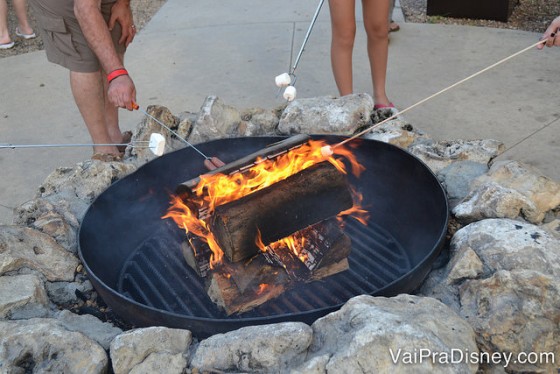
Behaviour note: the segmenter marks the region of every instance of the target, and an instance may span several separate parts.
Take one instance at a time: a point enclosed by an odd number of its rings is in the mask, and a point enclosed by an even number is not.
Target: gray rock
[[[473,279],[479,277],[483,272],[484,265],[476,253],[471,248],[467,248],[454,257],[449,265],[450,269],[447,281],[449,284],[464,280],[465,279]]]
[[[216,96],[208,96],[203,104],[190,134],[189,141],[194,144],[204,142],[215,139],[226,138],[235,136],[239,125],[241,121],[241,117],[239,111],[233,107],[225,104]]]
[[[312,330],[308,325],[297,322],[288,322],[271,325],[253,326],[244,328],[224,334],[215,335],[201,341],[192,358],[191,367],[201,370],[239,371],[268,373],[273,372],[283,372],[290,366],[301,364],[305,357],[306,350],[311,342],[312,336]]]
[[[351,94],[339,98],[329,97],[307,98],[294,100],[287,106],[280,118],[278,128],[279,134],[290,135],[302,133],[307,134],[334,134],[349,135],[354,133],[358,129],[371,124],[370,115],[374,106],[372,97],[367,94]]]
[[[544,230],[546,230],[555,237],[560,240],[560,219],[556,219],[552,221],[545,224],[541,226]]]
[[[118,162],[104,162],[96,160],[88,160],[77,164],[73,167],[62,167],[57,169],[47,177],[39,189],[37,197],[44,197],[57,194],[66,195],[73,195],[86,202],[90,203],[108,187],[117,180],[129,174],[135,170],[135,166],[130,163]]]
[[[437,173],[454,162],[463,161],[471,161],[488,165],[490,161],[503,152],[505,148],[504,144],[495,140],[472,140],[468,141],[462,140],[456,140],[454,141],[443,141],[431,143],[421,143],[412,145],[409,149],[410,152],[418,157],[424,162],[436,173]]]
[[[426,135],[417,130],[402,117],[400,116],[395,119],[387,122],[362,136],[363,138],[381,141],[387,143],[392,144],[401,148],[406,149],[414,143],[427,140]]]
[[[486,164],[470,161],[457,161],[443,168],[437,175],[442,184],[446,190],[451,208],[453,208],[463,199],[467,196],[470,190],[470,185],[473,180],[487,172],[489,168]]]
[[[52,237],[62,246],[72,253],[77,253],[77,233],[79,226],[79,222],[75,214],[71,210],[68,200],[58,199],[55,204],[43,198],[38,198],[27,202],[14,209],[14,217],[13,221],[15,225],[22,225],[34,228]],[[80,207],[75,207],[75,211],[81,212]]]
[[[454,257],[463,257],[467,251],[473,250],[484,266],[484,275],[488,276],[499,270],[510,270],[521,269],[532,270],[560,278],[560,242],[545,231],[537,226],[517,221],[506,219],[489,219],[470,224],[456,232],[450,244]]]
[[[489,218],[507,218],[514,219],[518,217],[534,217],[537,208],[527,197],[515,190],[503,186],[493,182],[488,182],[474,189],[465,197],[463,201],[454,207],[452,211],[456,218],[463,223],[468,223],[483,220]]]
[[[266,110],[258,108],[246,110],[241,113],[242,122],[241,122],[238,130],[240,136],[255,136],[274,135],[276,134],[279,121],[279,117],[276,110]]]
[[[527,354],[532,352],[536,354],[551,353],[557,358],[560,354],[560,334],[558,334],[558,321],[560,317],[560,291],[558,277],[549,276],[539,272],[530,270],[499,270],[489,278],[485,279],[467,281],[461,286],[460,293],[462,308],[461,314],[468,320],[477,334],[478,344],[484,352],[502,352],[512,354],[513,359],[506,368],[509,372],[555,372],[558,363],[546,362],[543,356],[532,363],[515,360],[519,354]]]
[[[505,189],[514,191],[525,198],[519,205],[520,214],[525,219],[532,223],[541,223],[548,212],[560,206],[560,184],[545,176],[538,170],[528,165],[516,161],[504,160],[493,164],[487,174],[481,176],[473,182],[473,189],[482,188],[489,183],[497,184]],[[500,199],[489,197],[493,200],[497,201]]]
[[[41,279],[37,275],[30,274],[28,275],[0,276],[0,318],[15,319],[25,319],[48,316],[49,311],[49,301]]]
[[[65,329],[69,331],[75,331],[80,332],[99,344],[106,350],[109,350],[112,340],[123,332],[121,329],[114,326],[110,323],[102,321],[91,315],[78,315],[66,310],[61,310],[56,316],[56,318]]]
[[[187,330],[173,329],[162,327],[150,327],[128,331],[116,337],[112,342],[110,346],[110,353],[115,374],[134,372],[150,372],[157,360],[160,360],[161,367],[166,370],[153,372],[181,373],[186,366],[181,368],[175,367],[166,367],[167,362],[177,364],[186,363],[187,353],[192,340],[192,336],[191,332]]]
[[[0,276],[9,272],[15,272],[25,268],[36,270],[41,273],[50,281],[73,281],[75,269],[78,265],[78,259],[59,245],[56,241],[49,236],[33,229],[23,227],[11,226],[0,226]]]
[[[312,346],[310,348],[310,357],[329,355],[330,359],[326,366],[326,372],[366,372],[370,373],[387,372],[410,373],[476,373],[478,365],[472,363],[452,361],[452,355],[463,354],[477,351],[474,332],[467,322],[442,303],[434,299],[407,295],[400,295],[393,298],[358,296],[347,302],[341,309],[318,320],[312,325],[314,333]],[[414,360],[414,356],[420,348],[437,355],[438,360],[426,359],[422,361]]]
[[[82,283],[74,282],[46,282],[45,286],[50,300],[58,305],[66,305],[78,302],[78,299],[76,295],[76,290],[82,293],[86,293],[94,289],[89,281],[86,281]]]
[[[24,321],[0,321],[0,373],[25,373],[29,372],[46,373],[72,373],[95,374],[106,373],[108,368],[108,358],[106,352],[99,345],[80,333],[68,331],[61,327],[55,320],[47,319],[32,319]]]

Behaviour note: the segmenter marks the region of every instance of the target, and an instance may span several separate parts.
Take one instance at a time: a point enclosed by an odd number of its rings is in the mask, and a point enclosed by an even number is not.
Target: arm
[[[558,35],[560,28],[560,16],[553,20],[540,39],[541,40],[546,40],[546,43],[541,44],[536,48],[543,49],[545,45],[548,47],[556,46],[560,46],[560,35]]]
[[[75,0],[74,5],[74,10],[76,17],[91,48],[98,58],[104,71],[108,73],[123,67],[123,63],[121,59],[114,48],[109,29],[99,9],[98,0]],[[136,100],[136,95],[134,83],[129,76],[124,75],[115,79],[109,84],[108,95],[110,102],[117,106],[132,110],[132,102]],[[123,36],[125,33],[123,24],[123,28]],[[124,0],[120,0],[116,3],[119,3]]]

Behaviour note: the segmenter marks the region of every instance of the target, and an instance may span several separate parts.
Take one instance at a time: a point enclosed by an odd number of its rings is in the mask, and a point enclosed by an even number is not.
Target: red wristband
[[[128,71],[126,69],[122,68],[121,68],[113,71],[107,75],[107,79],[108,83],[109,83],[116,78],[120,76],[127,75],[128,75]]]

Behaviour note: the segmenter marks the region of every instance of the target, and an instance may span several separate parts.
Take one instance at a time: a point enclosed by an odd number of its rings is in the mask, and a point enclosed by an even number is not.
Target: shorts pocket
[[[59,52],[65,55],[72,56],[80,56],[73,43],[71,34],[63,18],[50,16],[43,14],[41,18],[41,22],[46,35]]]

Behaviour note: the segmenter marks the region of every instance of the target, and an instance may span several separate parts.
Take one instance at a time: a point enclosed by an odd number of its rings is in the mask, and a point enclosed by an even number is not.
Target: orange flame
[[[343,157],[350,163],[353,174],[357,176],[364,170],[363,166],[357,162],[355,155],[347,148],[338,146],[332,148],[333,154],[327,157],[322,154],[321,148],[327,145],[325,141],[311,140],[304,144],[278,156],[264,159],[258,159],[255,164],[246,170],[227,175],[223,174],[209,174],[200,176],[200,182],[192,189],[193,195],[189,202],[191,206],[187,205],[182,199],[176,196],[172,197],[171,206],[162,218],[172,218],[178,226],[199,237],[207,242],[213,254],[210,262],[211,268],[220,263],[223,257],[223,253],[205,220],[199,217],[198,211],[203,208],[207,209],[208,217],[212,214],[217,206],[236,200],[287,178],[292,175],[321,162],[327,161],[334,165],[340,172],[347,174],[346,165],[339,156]],[[356,206],[352,212],[346,211],[349,215],[361,211]],[[292,243],[291,249],[296,251],[298,246]]]

